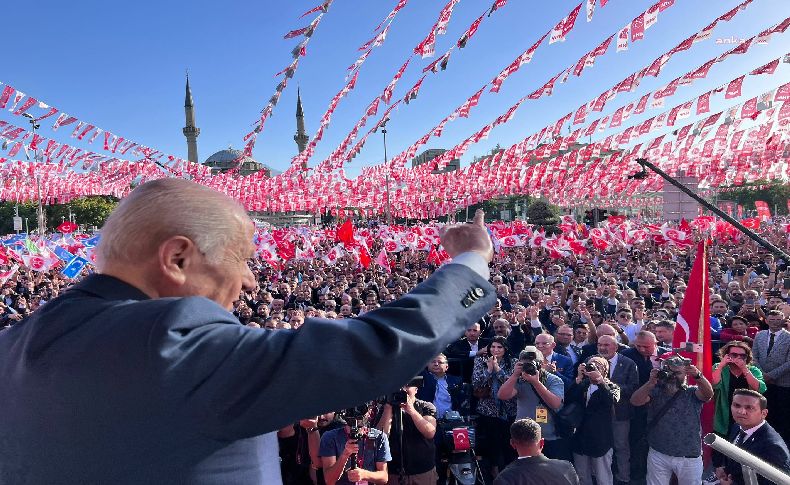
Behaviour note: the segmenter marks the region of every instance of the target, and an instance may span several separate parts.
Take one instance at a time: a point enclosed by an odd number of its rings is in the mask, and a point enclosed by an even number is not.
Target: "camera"
[[[598,371],[598,369],[595,363],[591,363],[587,362],[589,363],[585,363],[585,371],[588,372],[593,372]]]
[[[461,452],[475,448],[476,436],[475,428],[465,421],[457,411],[448,410],[442,418],[437,421],[438,428],[437,433],[440,437],[438,442],[440,452],[444,455],[452,453]],[[465,430],[464,437],[468,437],[468,443],[456,438],[459,430]],[[458,449],[461,445],[465,449]]]
[[[408,396],[408,394],[404,389],[400,389],[389,394],[384,396],[380,401],[391,405],[397,405],[406,404]],[[410,380],[408,384],[403,387],[415,387],[420,388],[423,384],[423,376],[416,376]]]
[[[363,438],[364,434],[360,428],[366,426],[365,422],[369,411],[369,402],[345,409],[338,413],[350,428],[349,435],[349,440],[358,440]]]
[[[395,405],[406,404],[408,395],[405,390],[398,390],[384,397],[384,402],[387,404]]]
[[[686,358],[679,355],[675,355],[663,361],[661,368],[658,370],[657,376],[658,380],[663,381],[671,379],[674,375],[674,372],[669,367],[686,367],[692,364],[691,359]]]
[[[522,362],[522,371],[527,374],[533,376],[537,374],[540,369],[540,363],[533,360],[526,360]]]

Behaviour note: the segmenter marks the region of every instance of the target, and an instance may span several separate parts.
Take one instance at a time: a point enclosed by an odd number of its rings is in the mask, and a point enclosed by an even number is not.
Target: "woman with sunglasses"
[[[752,365],[752,351],[747,343],[739,341],[730,341],[719,350],[721,361],[714,366],[711,380],[715,393],[714,399],[715,403],[714,431],[724,437],[728,436],[730,429],[734,422],[730,412],[733,394],[736,389],[745,388],[764,393],[766,388],[762,372],[757,366]]]

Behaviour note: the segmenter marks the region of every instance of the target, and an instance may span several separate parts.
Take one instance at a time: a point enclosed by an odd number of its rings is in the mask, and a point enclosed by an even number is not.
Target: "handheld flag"
[[[72,279],[79,275],[83,268],[88,264],[87,260],[83,258],[78,256],[74,256],[65,266],[61,271],[61,273],[68,278]]]

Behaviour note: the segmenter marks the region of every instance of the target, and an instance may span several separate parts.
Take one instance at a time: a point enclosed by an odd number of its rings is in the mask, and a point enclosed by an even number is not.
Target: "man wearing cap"
[[[635,391],[629,400],[633,406],[647,406],[647,438],[649,447],[647,470],[647,485],[669,485],[672,475],[678,476],[678,485],[699,485],[703,473],[701,411],[704,404],[712,399],[714,392],[711,384],[695,366],[686,364],[682,358],[674,357],[664,361],[664,367],[669,373],[668,378],[659,380],[658,375],[659,369],[652,369],[648,382]],[[687,376],[695,377],[697,385],[687,386]]]

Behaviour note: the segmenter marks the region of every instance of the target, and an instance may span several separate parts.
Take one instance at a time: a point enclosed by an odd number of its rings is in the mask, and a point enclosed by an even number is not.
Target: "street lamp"
[[[43,235],[46,229],[42,203],[40,180],[38,173],[36,174],[36,182],[38,202],[37,210],[38,228],[39,234]],[[36,119],[30,113],[23,113],[24,117],[28,118],[31,125],[31,129],[33,136],[33,141],[35,141],[36,130],[40,128],[40,124],[38,124]],[[37,150],[34,150],[33,158],[35,163],[37,160]],[[26,159],[30,161],[29,155],[26,151]]]
[[[387,152],[386,137],[387,132],[386,128],[386,124],[389,120],[389,118],[385,118],[379,125],[376,129],[381,128],[383,136],[384,157],[385,167],[385,191],[386,217],[388,226],[392,224],[392,218],[390,202],[389,187],[390,179],[389,174],[389,170],[387,166],[388,162]]]

